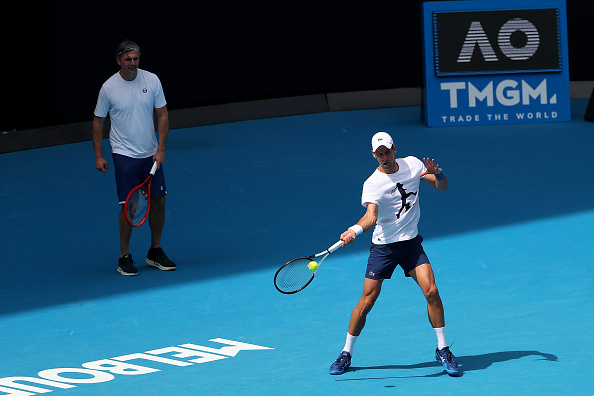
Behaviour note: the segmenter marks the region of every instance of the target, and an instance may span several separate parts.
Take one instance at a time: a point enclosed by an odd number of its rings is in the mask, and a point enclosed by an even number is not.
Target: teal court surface
[[[140,272],[137,277],[123,277],[116,270],[119,248],[115,183],[112,168],[104,175],[94,169],[92,144],[87,142],[0,155],[0,233],[2,244],[2,281],[0,305],[0,395],[341,395],[594,395],[592,349],[594,341],[594,198],[593,167],[594,124],[582,120],[588,101],[572,101],[573,122],[501,126],[425,128],[417,106],[304,115],[171,130],[165,164],[168,192],[163,248],[179,269],[165,273],[143,263],[149,246],[149,228],[145,225],[133,232],[131,250]],[[400,156],[434,157],[448,176],[450,189],[443,193],[422,185],[420,228],[446,310],[447,339],[462,369],[461,377],[449,377],[434,359],[435,337],[427,319],[426,303],[417,285],[398,271],[385,285],[355,349],[351,368],[341,376],[329,376],[328,369],[343,347],[351,311],[361,293],[371,233],[326,258],[311,286],[296,295],[282,295],[273,286],[274,272],[288,259],[325,250],[365,212],[360,203],[361,185],[378,164],[370,154],[370,137],[380,129],[392,133]],[[104,153],[110,161],[108,141],[104,142]]]

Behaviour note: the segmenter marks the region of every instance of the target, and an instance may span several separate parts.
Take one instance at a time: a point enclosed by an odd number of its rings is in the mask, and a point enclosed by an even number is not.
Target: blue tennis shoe
[[[343,374],[346,369],[350,366],[351,362],[351,354],[343,350],[340,355],[330,367],[329,374],[334,375],[338,375]]]
[[[435,353],[435,357],[437,361],[441,362],[443,366],[445,371],[450,375],[455,376],[459,374],[459,368],[454,356],[451,352],[448,346],[441,349],[436,349]]]

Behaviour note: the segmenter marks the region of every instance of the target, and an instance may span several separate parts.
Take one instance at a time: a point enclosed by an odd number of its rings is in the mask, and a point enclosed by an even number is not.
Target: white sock
[[[442,349],[447,346],[446,338],[446,334],[445,327],[441,327],[443,328],[434,328],[437,338],[437,348],[441,350]]]
[[[343,349],[343,351],[349,352],[352,355],[353,350],[356,340],[357,342],[358,336],[353,336],[348,333],[347,334],[345,345]]]

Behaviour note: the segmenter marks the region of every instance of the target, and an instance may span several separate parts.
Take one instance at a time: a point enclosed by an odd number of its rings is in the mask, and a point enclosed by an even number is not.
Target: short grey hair
[[[140,56],[141,52],[140,47],[139,48],[138,44],[130,40],[126,39],[127,40],[122,41],[117,48],[116,53],[116,58],[121,60],[121,56],[126,53],[130,51],[136,50]]]

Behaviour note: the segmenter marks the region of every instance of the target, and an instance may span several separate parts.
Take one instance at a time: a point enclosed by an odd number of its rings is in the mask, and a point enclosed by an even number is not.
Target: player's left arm
[[[159,135],[158,143],[158,147],[157,151],[154,156],[153,159],[158,162],[158,168],[165,160],[165,150],[169,129],[169,121],[167,107],[166,105],[162,107],[155,109],[155,111],[157,118],[157,127]]]
[[[421,180],[431,186],[432,186],[441,191],[444,191],[448,189],[448,182],[447,178],[434,159],[423,158],[427,170],[421,174],[420,173]]]

